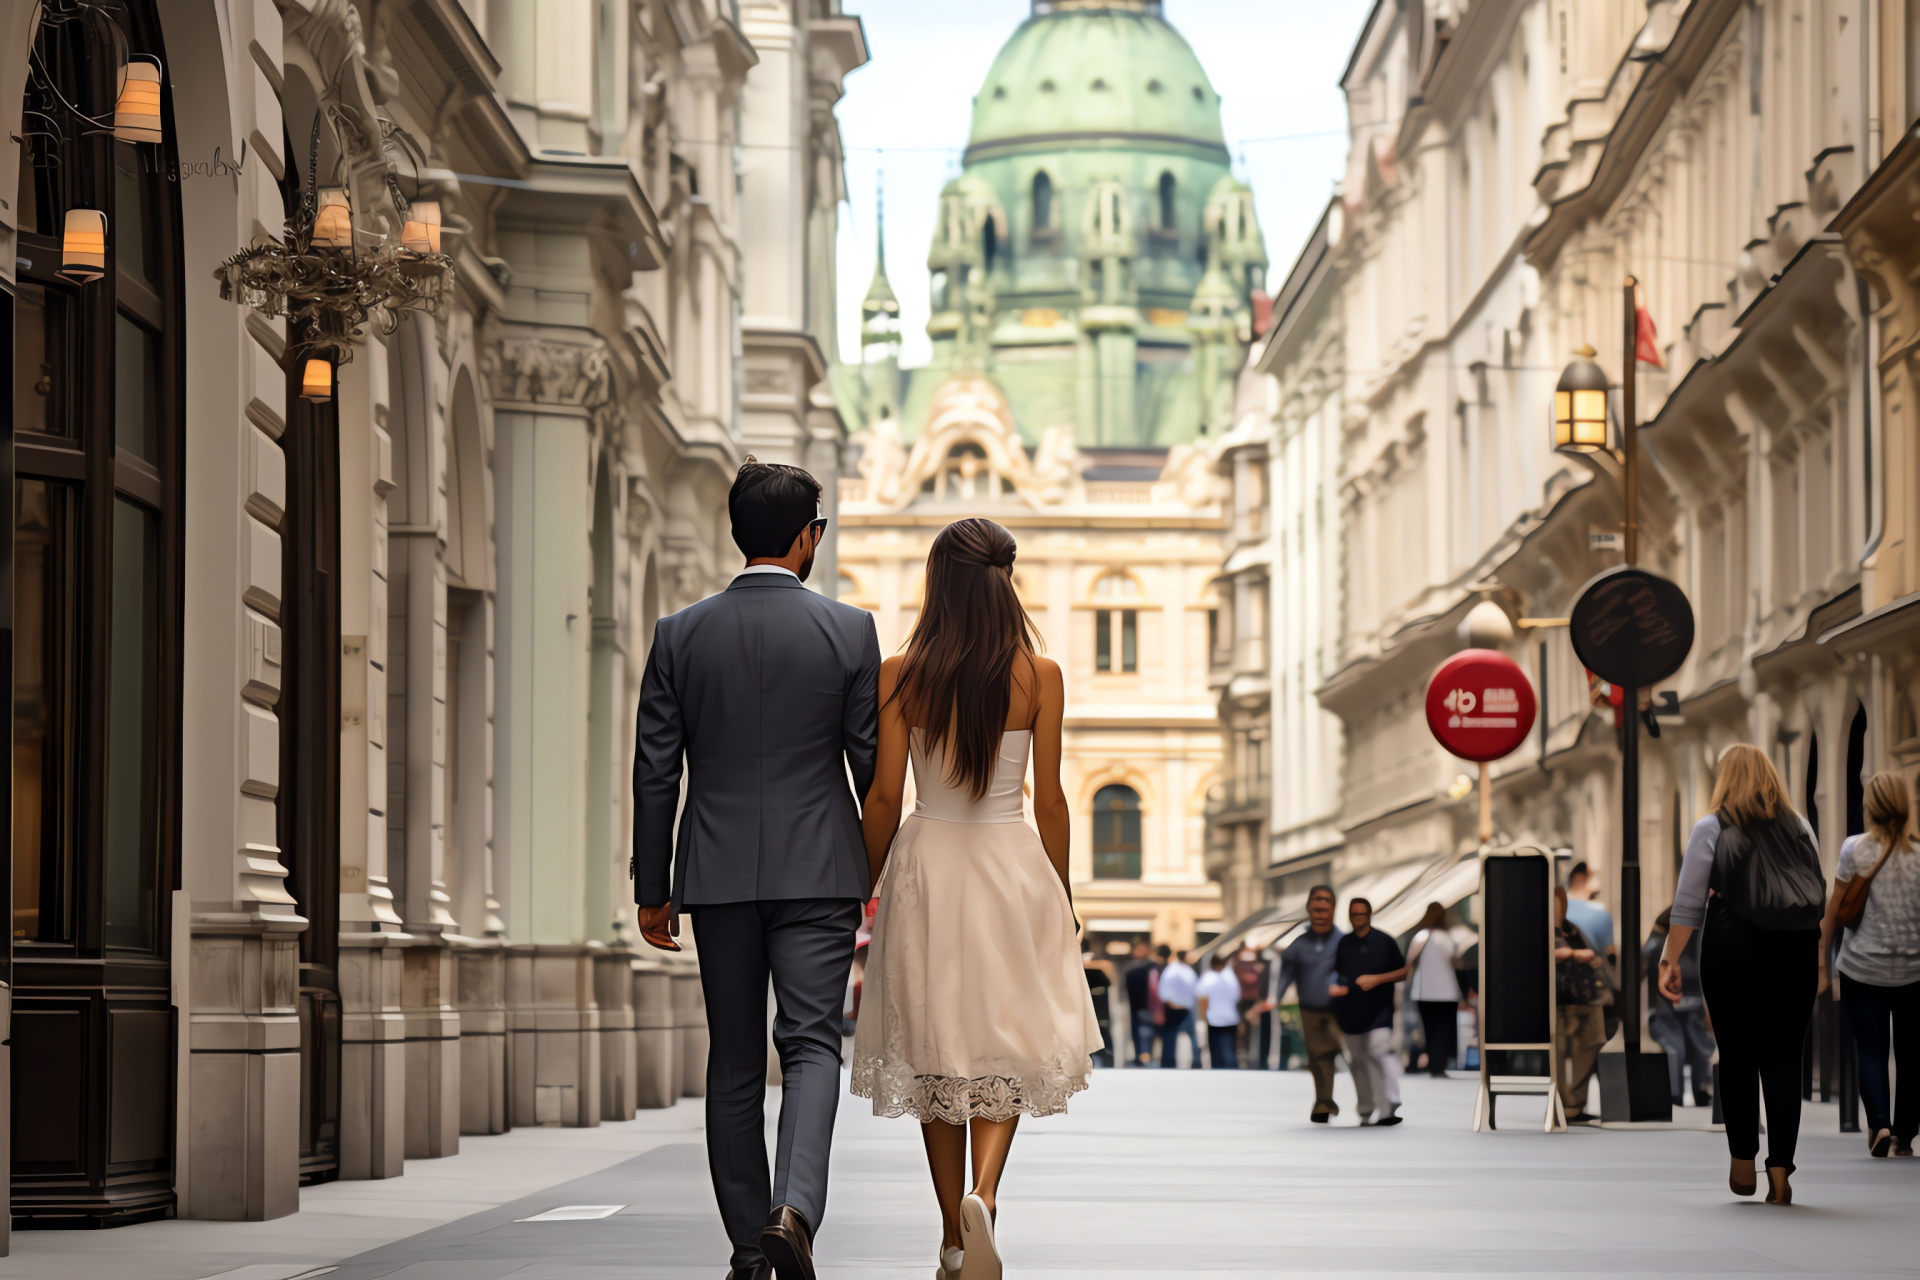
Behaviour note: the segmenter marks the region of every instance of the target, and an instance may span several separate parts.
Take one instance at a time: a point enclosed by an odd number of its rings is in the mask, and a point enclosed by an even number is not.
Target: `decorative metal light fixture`
[[[114,108],[113,133],[117,140],[139,143],[161,143],[164,138],[161,110],[160,63],[149,55],[134,55],[124,67],[122,86]]]
[[[104,276],[106,267],[106,215],[100,210],[77,208],[68,210],[65,217],[60,273],[74,280],[85,283],[97,281]]]
[[[300,397],[308,402],[322,403],[333,398],[333,367],[330,361],[321,356],[307,359],[304,365]]]
[[[370,318],[376,318],[382,332],[392,332],[400,312],[414,311],[443,315],[452,283],[452,261],[440,251],[440,212],[437,202],[407,203],[390,172],[386,184],[403,230],[399,246],[389,243],[384,235],[356,229],[347,191],[336,187],[316,190],[310,179],[318,167],[320,118],[316,116],[310,148],[309,182],[299,209],[288,220],[286,242],[274,240],[239,251],[215,270],[223,300],[235,300],[270,317],[286,317],[301,336],[297,350],[328,364],[331,385],[331,365],[351,361],[353,344]]]
[[[1610,427],[1608,402],[1609,384],[1605,373],[1594,361],[1596,353],[1590,345],[1584,345],[1574,353],[1578,358],[1565,369],[1557,385],[1554,400],[1554,448],[1563,452],[1594,453],[1609,448]]]

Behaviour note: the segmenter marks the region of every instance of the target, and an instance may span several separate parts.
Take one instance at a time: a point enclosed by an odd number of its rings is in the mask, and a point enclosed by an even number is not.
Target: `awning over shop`
[[[1468,855],[1434,877],[1410,886],[1388,905],[1375,911],[1372,926],[1394,938],[1417,926],[1430,903],[1437,902],[1448,909],[1478,890],[1480,866],[1478,855]]]
[[[1304,895],[1294,894],[1279,903],[1254,912],[1220,934],[1192,957],[1191,961],[1197,967],[1221,949],[1237,949],[1243,941],[1257,950],[1269,945],[1271,939],[1305,917]]]

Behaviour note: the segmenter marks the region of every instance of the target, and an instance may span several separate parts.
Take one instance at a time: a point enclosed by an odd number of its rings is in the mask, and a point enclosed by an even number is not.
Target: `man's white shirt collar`
[[[767,564],[750,565],[742,569],[737,576],[743,576],[755,574],[785,574],[799,582],[798,575],[784,566]]]

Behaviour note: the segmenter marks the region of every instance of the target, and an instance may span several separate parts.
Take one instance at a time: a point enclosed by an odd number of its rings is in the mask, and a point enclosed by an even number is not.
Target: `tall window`
[[[18,186],[2,193],[18,226],[12,329],[0,324],[13,368],[10,506],[13,628],[11,944],[15,1097],[11,1210],[15,1219],[91,1225],[173,1214],[171,1107],[175,1093],[167,902],[177,879],[179,830],[183,404],[182,276],[178,187],[164,176],[174,168],[169,75],[161,76],[162,143],[121,141],[95,122],[113,117],[123,63],[130,54],[165,60],[152,0],[103,0],[97,5],[40,8],[18,138]],[[104,234],[99,260],[87,272],[63,273],[66,220],[73,211]]]
[[[1176,180],[1170,172],[1163,172],[1159,179],[1158,187],[1159,229],[1163,231],[1173,231],[1176,226],[1177,185]]]
[[[1102,787],[1094,797],[1093,878],[1140,880],[1142,869],[1141,814],[1138,793],[1124,784]]]
[[[1138,609],[1132,606],[1141,597],[1138,581],[1123,572],[1103,576],[1096,584],[1093,595],[1096,604],[1095,623],[1095,667],[1098,672],[1131,673],[1138,671]]]
[[[1032,235],[1038,238],[1051,238],[1053,215],[1053,189],[1050,177],[1046,172],[1035,174],[1032,184]]]

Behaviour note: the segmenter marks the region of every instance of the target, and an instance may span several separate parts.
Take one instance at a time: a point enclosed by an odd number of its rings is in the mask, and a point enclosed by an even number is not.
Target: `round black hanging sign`
[[[1695,631],[1694,614],[1682,589],[1671,581],[1635,566],[1622,565],[1603,571],[1590,580],[1582,590],[1571,612],[1570,639],[1576,654],[1587,669],[1612,684],[1647,689],[1674,674],[1684,662],[1693,642]]]

